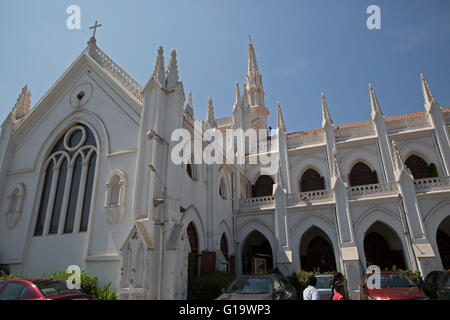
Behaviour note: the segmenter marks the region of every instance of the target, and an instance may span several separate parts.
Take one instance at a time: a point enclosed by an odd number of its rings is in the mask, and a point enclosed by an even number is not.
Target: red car
[[[13,280],[8,280],[0,281],[0,300],[94,300],[94,297],[85,293],[81,290],[75,289],[68,289],[67,285],[65,280],[51,279],[15,279]]]
[[[421,289],[416,285],[403,273],[399,271],[380,271],[379,275],[380,277],[380,284],[379,288],[369,288],[371,281],[373,286],[377,286],[374,280],[375,275],[369,279],[372,274],[367,274],[361,284],[360,293],[361,300],[427,300],[429,299]]]

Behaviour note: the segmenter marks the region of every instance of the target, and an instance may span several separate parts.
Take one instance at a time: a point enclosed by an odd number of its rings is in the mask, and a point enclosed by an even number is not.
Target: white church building
[[[171,141],[172,131],[183,128],[193,133],[197,130],[191,93],[186,99],[183,83],[179,80],[176,52],[172,51],[166,69],[162,46],[158,49],[154,71],[144,87],[139,84],[100,49],[92,36],[87,47],[41,99],[30,110],[30,92],[27,86],[23,88],[16,104],[1,126],[0,151],[0,264],[8,266],[11,273],[39,275],[77,265],[96,275],[103,285],[111,281],[122,299],[186,299],[188,279],[219,269],[238,274],[268,272],[276,267],[286,276],[297,270],[339,271],[346,275],[351,297],[358,298],[362,273],[370,265],[418,270],[425,276],[434,269],[450,269],[450,108],[440,107],[423,75],[420,80],[425,103],[423,111],[385,118],[373,88],[369,85],[371,120],[343,125],[334,123],[322,94],[322,126],[314,130],[289,133],[285,126],[280,105],[269,107],[265,106],[263,84],[252,43],[248,47],[248,72],[242,88],[237,83],[232,116],[215,120],[212,99],[207,103],[207,118],[201,126],[223,132],[229,129],[267,129],[269,109],[277,114],[275,134],[246,149],[247,161],[261,153],[277,155],[280,166],[275,175],[261,175],[262,164],[174,164],[170,155],[178,141]],[[259,146],[266,140],[272,148],[268,152]]]

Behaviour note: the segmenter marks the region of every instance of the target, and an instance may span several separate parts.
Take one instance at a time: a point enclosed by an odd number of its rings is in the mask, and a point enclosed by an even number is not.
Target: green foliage
[[[98,300],[117,300],[117,295],[116,290],[112,290],[110,289],[111,285],[111,282],[104,286],[103,288],[98,286],[95,289],[95,298]]]
[[[84,269],[81,273],[81,289],[88,294],[91,295],[95,296],[96,290],[97,285],[98,287],[98,279],[94,276],[90,274],[85,270]],[[67,273],[64,271],[56,271],[58,272],[50,273],[44,273],[43,276],[45,278],[49,278],[67,280],[71,275]]]
[[[235,276],[229,273],[223,272],[213,272],[215,273],[210,273],[189,281],[188,288],[188,300],[209,300],[217,298],[221,293],[221,289],[227,287],[234,280]]]

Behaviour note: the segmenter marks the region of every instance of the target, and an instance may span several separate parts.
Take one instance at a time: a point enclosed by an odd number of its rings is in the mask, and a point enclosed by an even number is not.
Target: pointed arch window
[[[324,180],[324,178],[316,171],[312,169],[307,169],[303,174],[300,180],[300,191],[302,192],[306,192],[325,189]]]
[[[128,180],[126,174],[121,170],[115,170],[106,183],[106,195],[104,209],[109,223],[114,224],[118,222],[123,217],[125,209],[126,201],[126,192],[128,184]]]
[[[227,188],[224,178],[222,177],[220,181],[219,192],[220,197],[224,200],[228,199]]]
[[[377,184],[378,182],[377,174],[375,170],[373,171],[365,164],[361,162],[356,163],[351,170],[349,177],[350,185],[351,186],[357,186],[362,185]]]
[[[45,234],[57,234],[87,231],[89,218],[95,171],[97,147],[94,135],[85,125],[77,124],[70,128],[56,143],[48,156],[43,169],[44,179],[34,236],[41,236]]]
[[[425,178],[438,177],[437,169],[434,163],[431,163],[429,166],[426,161],[420,157],[416,155],[411,155],[405,162],[405,164],[410,170],[415,180],[416,179],[421,179]]]
[[[274,182],[272,178],[271,177],[266,175],[261,175],[257,180],[252,188],[253,189],[252,196],[255,197],[269,196],[273,195],[273,186]]]

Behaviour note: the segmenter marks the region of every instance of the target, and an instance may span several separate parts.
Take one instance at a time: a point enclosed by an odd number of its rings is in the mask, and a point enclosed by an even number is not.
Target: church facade
[[[170,156],[179,141],[171,141],[174,130],[182,128],[195,135],[196,130],[209,129],[225,133],[227,129],[267,130],[269,109],[265,105],[262,77],[259,71],[253,46],[249,43],[247,76],[241,89],[237,83],[232,116],[215,120],[212,98],[207,102],[207,119],[196,126],[192,95],[186,96],[178,72],[176,52],[172,51],[166,69],[162,46],[158,51],[153,73],[145,86],[139,84],[100,49],[92,36],[87,47],[37,104],[30,111],[30,90],[24,87],[12,111],[2,124],[0,140],[0,264],[7,265],[12,273],[38,275],[77,265],[96,275],[102,283],[112,282],[121,299],[186,299],[188,279],[217,270],[239,274],[269,272],[275,268],[288,275],[297,270],[339,271],[346,275],[351,298],[358,298],[361,276],[369,265],[377,265],[382,269],[395,267],[420,271],[424,277],[433,269],[450,269],[450,108],[442,108],[434,97],[427,81],[421,75],[421,84],[425,102],[424,111],[385,118],[373,88],[369,85],[371,119],[363,122],[339,125],[333,123],[326,100],[322,94],[322,127],[314,130],[287,133],[280,104],[276,106],[277,126],[274,134],[245,147],[245,157],[249,163],[206,164],[193,161],[176,165]],[[272,174],[263,174],[261,163],[250,163],[251,158],[263,154],[277,157],[278,169]],[[203,141],[201,147],[208,147],[208,141]]]

